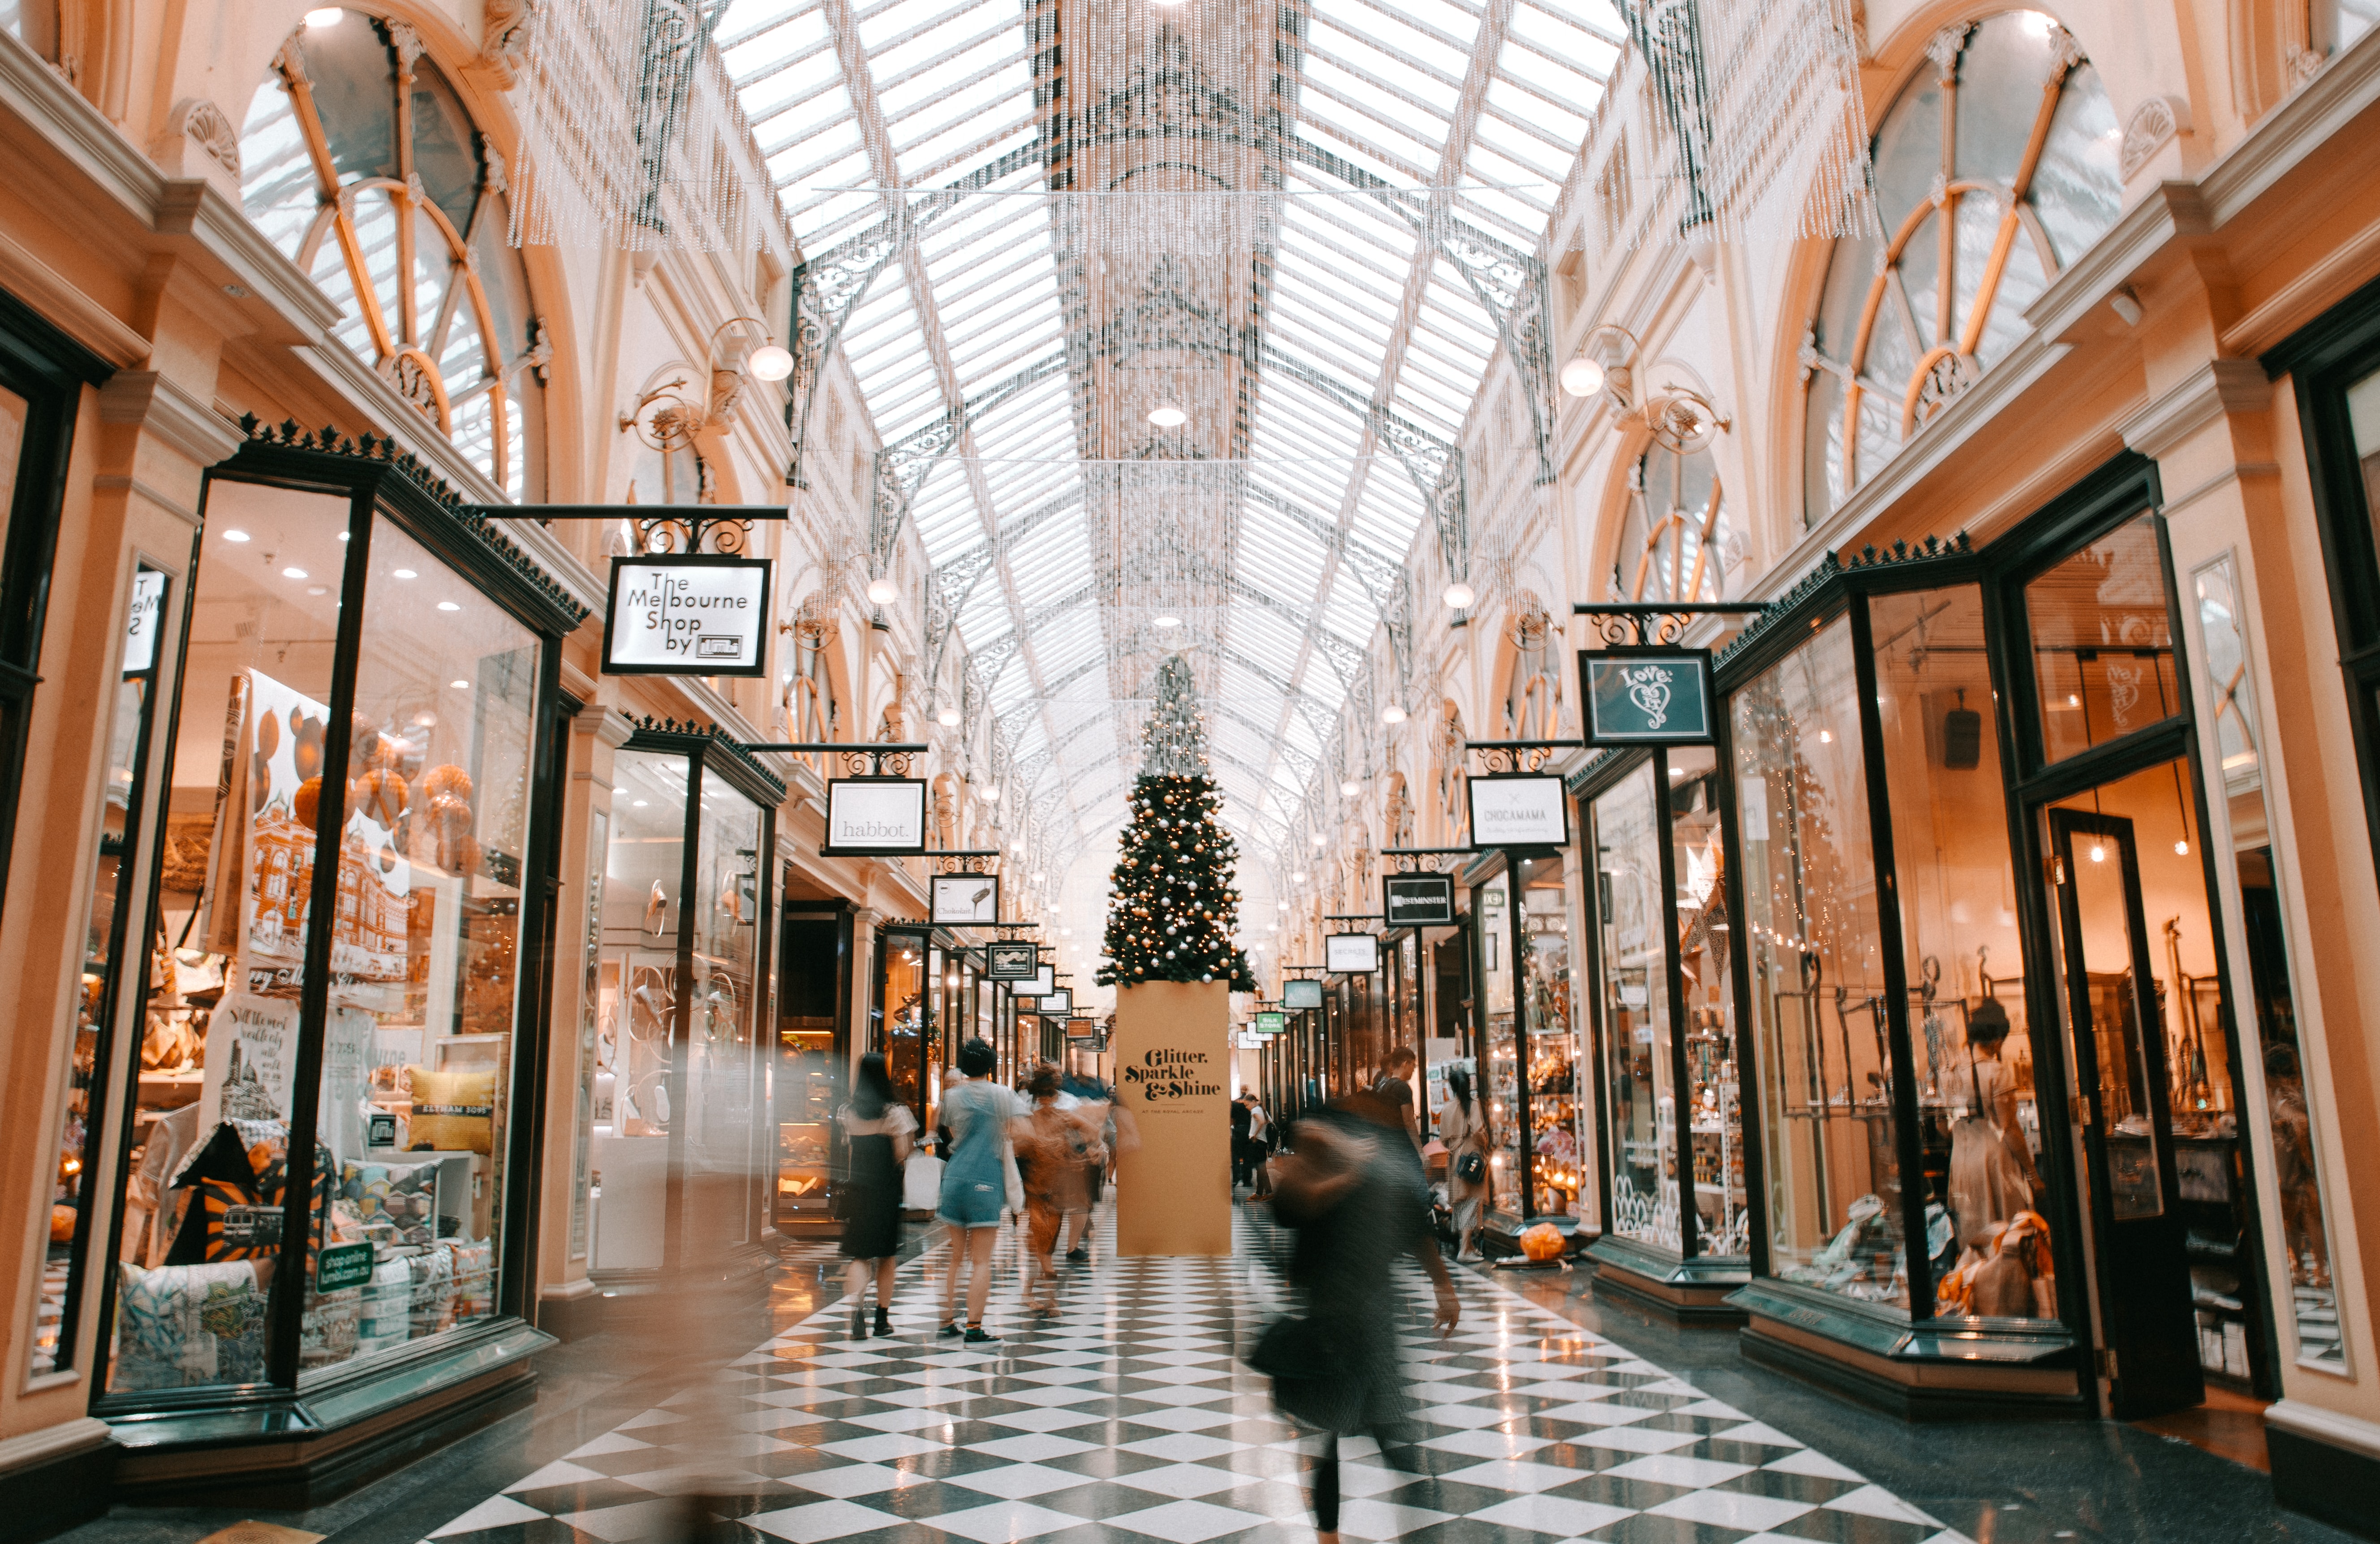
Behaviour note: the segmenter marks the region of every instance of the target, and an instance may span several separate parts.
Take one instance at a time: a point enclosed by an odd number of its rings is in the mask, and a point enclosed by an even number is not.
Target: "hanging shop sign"
[[[1067,1020],[1065,1027],[1065,1036],[1069,1040],[1094,1041],[1099,1038],[1098,1020],[1087,1017],[1074,1017]]]
[[[1253,1032],[1260,1037],[1270,1037],[1280,1035],[1286,1030],[1286,1015],[1279,1011],[1261,1011],[1254,1015],[1252,1023]]]
[[[1569,799],[1562,777],[1553,774],[1477,775],[1467,780],[1471,835],[1475,849],[1551,847],[1570,845]]]
[[[1038,965],[1033,976],[1024,979],[1025,983],[1017,989],[1019,996],[1035,997],[1046,997],[1056,991],[1054,964],[1043,963]]]
[[[1457,921],[1453,878],[1444,874],[1387,875],[1383,881],[1383,918],[1390,928],[1454,925]]]
[[[1318,979],[1295,979],[1283,982],[1283,1008],[1291,1012],[1318,1009],[1323,1005],[1323,983]]]
[[[1334,933],[1325,937],[1325,969],[1332,974],[1367,974],[1378,972],[1380,967],[1378,936],[1368,933]]]
[[[974,927],[997,925],[1000,895],[998,876],[987,874],[965,873],[930,877],[929,921],[936,926]]]
[[[1030,942],[1007,941],[991,942],[987,947],[988,961],[985,973],[987,979],[1004,982],[1028,982],[1035,979],[1039,967],[1038,946]]]
[[[606,675],[764,675],[771,564],[766,560],[705,554],[614,557],[605,618],[602,669]]]
[[[1708,650],[1581,650],[1578,656],[1585,713],[1585,741],[1590,746],[1709,744],[1713,738],[1710,658]]]
[[[924,780],[889,777],[859,777],[829,780],[825,837],[820,851],[825,857],[922,855],[926,848],[928,784]]]
[[[1058,989],[1040,997],[1038,1010],[1044,1017],[1069,1017],[1074,1010],[1071,989]]]

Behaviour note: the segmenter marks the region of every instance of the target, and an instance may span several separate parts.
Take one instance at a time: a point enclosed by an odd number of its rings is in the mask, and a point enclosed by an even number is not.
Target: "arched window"
[[[335,23],[305,27],[282,46],[271,78],[251,101],[241,137],[245,213],[342,308],[334,334],[516,501],[543,494],[542,372],[547,349],[517,251],[508,244],[504,168],[409,26],[348,11]]]
[[[1627,506],[1613,560],[1612,595],[1627,602],[1708,602],[1721,599],[1734,544],[1716,463],[1708,451],[1682,451],[1656,442],[1633,468]]]
[[[1879,470],[1922,426],[1975,382],[2025,334],[2024,309],[2112,224],[2120,209],[2119,129],[2096,72],[2067,32],[2046,15],[2019,10],[1943,29],[1929,45],[1927,62],[1887,114],[1872,145],[1881,235],[1840,240],[1801,357],[1808,381],[1804,518],[1815,524]]]
[[[1550,616],[1536,595],[1523,590],[1517,599],[1507,630],[1511,652],[1502,706],[1503,732],[1511,739],[1537,739],[1554,736],[1560,711],[1560,664]]]

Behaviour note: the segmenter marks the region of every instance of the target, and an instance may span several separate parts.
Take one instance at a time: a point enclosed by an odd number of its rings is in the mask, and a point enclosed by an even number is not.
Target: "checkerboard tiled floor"
[[[1266,1382],[1238,1360],[1277,1304],[1247,1221],[1234,1260],[1129,1260],[1075,1269],[1062,1318],[1045,1324],[1016,1314],[1013,1268],[1000,1270],[992,1324],[1002,1343],[975,1350],[935,1338],[940,1249],[903,1269],[893,1339],[850,1342],[847,1312],[830,1306],[703,1380],[468,1508],[431,1535],[438,1544],[568,1544],[689,1538],[704,1521],[751,1544],[876,1544],[880,1542],[1301,1544],[1312,1538],[1305,1485],[1315,1446],[1272,1411]],[[1366,1438],[1342,1442],[1342,1534],[1350,1539],[1475,1544],[1598,1540],[1624,1544],[1967,1544],[1961,1536],[1835,1461],[1486,1279],[1463,1275],[1463,1323],[1452,1338],[1413,1340],[1419,1444],[1394,1465]],[[1406,1287],[1418,1316],[1428,1300],[1417,1272]]]

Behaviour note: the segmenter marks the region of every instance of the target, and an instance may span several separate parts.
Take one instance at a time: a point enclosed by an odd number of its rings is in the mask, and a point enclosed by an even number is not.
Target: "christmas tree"
[[[1131,795],[1132,815],[1111,881],[1111,906],[1098,984],[1128,986],[1153,981],[1228,981],[1233,991],[1253,991],[1256,986],[1244,952],[1231,943],[1240,896],[1233,883],[1237,845],[1217,820],[1221,797],[1208,771],[1191,668],[1181,655],[1166,659],[1157,671],[1154,706],[1143,732],[1144,758]]]

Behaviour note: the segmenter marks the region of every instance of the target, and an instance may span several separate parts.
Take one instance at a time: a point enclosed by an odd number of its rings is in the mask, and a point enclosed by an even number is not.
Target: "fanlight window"
[[[1541,602],[1531,592],[1522,591],[1507,628],[1512,651],[1502,707],[1503,731],[1507,737],[1518,739],[1546,738],[1556,735],[1560,699],[1560,665],[1551,619]]]
[[[1682,451],[1657,443],[1633,469],[1628,504],[1613,561],[1612,595],[1628,602],[1706,602],[1720,600],[1734,543],[1716,462],[1707,451]]]
[[[542,493],[542,368],[549,356],[517,251],[508,244],[504,168],[407,24],[371,19],[351,9],[337,23],[308,27],[286,41],[250,105],[241,138],[246,213],[342,308],[334,334],[515,500]]]
[[[1801,359],[1808,380],[1804,517],[1815,524],[1880,470],[1924,425],[1977,381],[2024,335],[2023,310],[2115,221],[2120,208],[2119,129],[2095,67],[2082,56],[2073,38],[2046,15],[2021,10],[1947,28],[1933,40],[1925,67],[1887,114],[1872,148],[1881,235],[1840,240]]]

